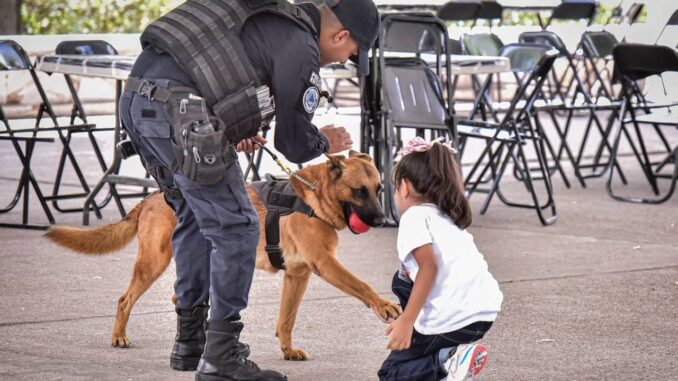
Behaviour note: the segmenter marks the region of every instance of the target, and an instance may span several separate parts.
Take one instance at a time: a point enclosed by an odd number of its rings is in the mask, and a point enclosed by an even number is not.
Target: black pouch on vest
[[[235,93],[220,101],[214,105],[213,110],[216,116],[221,119],[226,127],[225,136],[232,142],[239,142],[244,139],[256,135],[260,129],[262,124],[259,108],[259,104],[256,90],[254,86],[250,87]]]
[[[182,125],[176,138],[177,142],[173,143],[176,154],[178,171],[190,180],[201,185],[212,185],[222,180],[233,159],[229,153],[228,140],[224,134],[223,123],[216,118],[210,118],[210,125],[196,121],[189,122]]]

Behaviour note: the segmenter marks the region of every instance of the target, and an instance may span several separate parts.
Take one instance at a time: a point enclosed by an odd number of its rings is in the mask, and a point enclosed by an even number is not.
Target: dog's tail
[[[50,228],[45,234],[47,238],[61,246],[65,247],[79,253],[89,255],[102,255],[117,251],[128,245],[137,233],[139,216],[141,212],[144,202],[143,200],[121,220],[115,223],[92,228],[82,228],[56,225]]]

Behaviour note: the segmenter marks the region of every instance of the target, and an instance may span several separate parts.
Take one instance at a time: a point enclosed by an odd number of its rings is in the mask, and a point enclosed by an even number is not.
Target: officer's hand
[[[333,125],[328,125],[319,129],[320,132],[324,134],[327,138],[329,142],[329,147],[327,151],[328,154],[334,154],[351,148],[353,143],[350,135],[344,127],[336,127]]]
[[[236,147],[237,152],[241,152],[250,153],[256,150],[260,147],[254,143],[265,144],[268,142],[260,135],[256,135],[250,138],[247,138],[238,143]]]

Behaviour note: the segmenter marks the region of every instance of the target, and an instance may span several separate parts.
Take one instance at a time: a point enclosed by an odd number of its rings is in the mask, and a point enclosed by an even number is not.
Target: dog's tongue
[[[351,229],[354,233],[363,233],[367,232],[370,228],[371,227],[360,219],[360,218],[355,211],[351,211],[351,213],[349,219],[349,225]]]

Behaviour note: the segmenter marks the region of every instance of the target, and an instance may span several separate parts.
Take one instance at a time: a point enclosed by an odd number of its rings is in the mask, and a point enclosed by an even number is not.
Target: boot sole
[[[170,365],[172,369],[179,371],[195,371],[197,368],[200,358],[201,357],[182,357],[170,356]]]
[[[236,381],[236,380],[229,377],[224,377],[215,375],[211,375],[199,373],[196,373],[195,377],[195,381]],[[287,380],[287,377],[285,376],[284,380]],[[266,381],[266,379],[261,379],[262,381]]]

